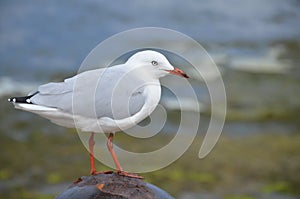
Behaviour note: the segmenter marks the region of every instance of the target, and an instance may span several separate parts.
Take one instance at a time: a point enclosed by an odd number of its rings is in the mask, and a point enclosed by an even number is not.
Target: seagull
[[[131,128],[151,114],[159,102],[161,95],[161,87],[159,79],[169,74],[171,74],[186,78],[189,78],[187,74],[171,65],[167,58],[162,54],[156,51],[150,50],[144,50],[134,54],[123,64],[115,65],[110,67],[91,70],[86,71],[78,74],[61,82],[52,82],[39,86],[37,90],[23,97],[12,97],[7,100],[13,103],[16,108],[34,113],[48,119],[58,125],[69,128],[76,128],[84,132],[90,132],[89,142],[90,162],[90,174],[95,175],[102,172],[97,172],[95,168],[94,151],[94,147],[95,143],[94,138],[94,133],[103,133],[108,134],[107,146],[116,167],[116,173],[120,175],[136,178],[143,178],[135,174],[124,171],[119,162],[113,148],[113,139],[116,132]]]

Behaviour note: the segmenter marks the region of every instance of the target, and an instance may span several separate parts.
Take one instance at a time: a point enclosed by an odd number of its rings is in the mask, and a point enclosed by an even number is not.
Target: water
[[[148,26],[160,26],[180,31],[192,37],[202,43],[208,45],[212,48],[214,43],[226,45],[227,53],[237,57],[241,53],[250,55],[248,48],[232,47],[231,43],[239,43],[257,46],[256,49],[265,48],[267,44],[280,40],[294,40],[299,38],[300,34],[299,17],[300,2],[296,1],[267,0],[263,1],[258,0],[243,2],[236,0],[223,2],[215,0],[209,2],[193,0],[188,3],[177,0],[144,2],[133,1],[129,4],[122,2],[114,3],[96,0],[64,2],[58,0],[42,2],[37,0],[23,1],[2,1],[0,5],[0,26],[1,30],[0,39],[0,64],[1,74],[19,79],[34,80],[38,79],[43,80],[47,79],[59,71],[72,72],[77,70],[80,64],[89,51],[97,44],[113,34],[132,28]]]
[[[11,93],[16,92],[10,81],[27,82],[30,88],[41,83],[54,79],[58,76],[60,78],[74,74],[89,51],[97,44],[113,34],[132,28],[147,26],[160,26],[180,31],[192,37],[204,45],[222,71],[228,91],[235,94],[229,96],[229,102],[236,104],[258,104],[260,100],[264,102],[267,97],[260,93],[261,99],[254,101],[250,100],[255,93],[255,86],[251,83],[255,75],[244,74],[244,72],[259,74],[263,73],[280,75],[275,82],[274,77],[264,76],[262,82],[266,90],[272,90],[275,85],[283,85],[297,89],[294,85],[298,82],[300,74],[297,62],[299,58],[300,18],[300,2],[292,0],[288,1],[258,0],[243,2],[234,0],[223,2],[215,0],[207,2],[194,0],[187,3],[169,0],[164,2],[156,1],[147,2],[133,1],[125,7],[124,2],[113,3],[93,0],[83,1],[62,2],[57,0],[42,2],[35,0],[28,1],[9,1],[1,2],[0,35],[0,72],[2,95],[9,95],[9,88],[12,88]],[[240,75],[244,78],[244,84],[249,86],[245,101],[237,94],[244,91],[236,82],[241,81]],[[208,98],[203,92],[204,84],[198,83],[199,98]],[[275,104],[283,105],[277,95],[283,95],[279,91],[274,97]],[[296,92],[289,92],[287,96],[291,98],[300,99]],[[296,43],[296,49],[291,48],[286,42]],[[286,103],[286,105],[295,104],[291,107],[299,107],[297,102]],[[24,93],[29,92],[28,86],[23,86]],[[283,55],[293,54],[295,50],[297,54],[292,57]],[[289,80],[291,76],[297,74],[293,81]]]
[[[123,2],[114,3],[93,0],[83,1],[62,2],[57,0],[43,2],[35,0],[28,1],[9,1],[1,2],[0,35],[0,83],[2,96],[12,93],[27,93],[36,85],[58,78],[58,79],[75,74],[86,55],[97,44],[113,34],[132,28],[147,26],[160,26],[180,31],[192,37],[204,45],[222,71],[228,92],[229,109],[237,110],[243,113],[245,109],[232,109],[238,106],[246,107],[251,106],[261,109],[269,104],[269,96],[263,94],[267,90],[273,90],[275,85],[283,85],[297,89],[295,85],[299,82],[300,70],[296,63],[299,58],[300,14],[299,10],[300,5],[298,1],[278,1],[269,0],[261,1],[257,0],[244,2],[234,0],[223,2],[215,0],[207,2],[194,0],[187,3],[169,0],[164,2],[156,1],[147,2],[133,1],[128,5]],[[299,108],[297,92],[291,92],[285,89],[272,92],[272,105],[277,106],[292,108]],[[201,102],[207,108],[209,99],[203,83],[197,83],[195,89]],[[253,79],[258,78],[265,89],[256,98],[256,86],[252,83]],[[286,42],[296,43],[296,49],[291,48]],[[267,74],[279,74],[276,80]],[[247,93],[243,87],[238,82],[243,82],[247,87]],[[297,54],[291,57],[285,55],[293,54],[295,50]],[[19,89],[12,87],[14,81]],[[296,74],[296,78],[291,81],[291,76]],[[176,109],[173,102],[169,107]],[[260,77],[262,73],[267,75]],[[286,95],[286,100],[282,96]]]

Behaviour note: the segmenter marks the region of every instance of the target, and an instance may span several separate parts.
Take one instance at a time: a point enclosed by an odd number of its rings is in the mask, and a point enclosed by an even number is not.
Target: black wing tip
[[[23,103],[32,104],[31,100],[30,99],[30,98],[38,93],[39,92],[35,92],[34,94],[28,96],[20,97],[14,97],[8,98],[9,103],[10,102],[17,103]]]
[[[30,96],[25,96],[27,97],[12,97],[8,99],[9,102],[18,103],[23,103],[32,104],[30,100]]]

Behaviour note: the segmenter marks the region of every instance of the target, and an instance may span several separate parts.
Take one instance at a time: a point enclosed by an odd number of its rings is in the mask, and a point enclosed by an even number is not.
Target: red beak
[[[189,76],[184,72],[180,69],[174,67],[174,70],[165,70],[168,72],[171,74],[172,74],[182,77],[189,78]]]

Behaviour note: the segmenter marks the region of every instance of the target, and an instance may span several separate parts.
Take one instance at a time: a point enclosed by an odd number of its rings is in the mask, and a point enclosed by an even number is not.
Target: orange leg
[[[117,172],[122,172],[123,170],[119,162],[115,153],[113,149],[113,143],[112,143],[113,141],[114,133],[110,133],[107,141],[107,145],[108,149],[110,152],[114,162],[116,166]]]
[[[142,177],[138,175],[133,173],[129,173],[124,171],[121,166],[113,149],[113,141],[114,133],[110,133],[107,141],[107,145],[108,149],[110,152],[114,162],[116,166],[117,173],[120,175],[126,176],[129,177],[142,179],[144,177]]]
[[[90,173],[92,175],[96,174],[95,164],[94,155],[94,147],[95,143],[94,138],[94,132],[92,132],[89,139],[89,143],[90,157],[90,164],[91,168]]]
[[[97,172],[95,166],[94,151],[94,144],[95,146],[94,135],[95,133],[92,132],[89,139],[89,143],[90,157],[90,164],[91,168],[90,173],[92,175],[102,174],[100,173],[105,174],[109,174],[114,172],[112,171],[107,171],[101,172]]]

